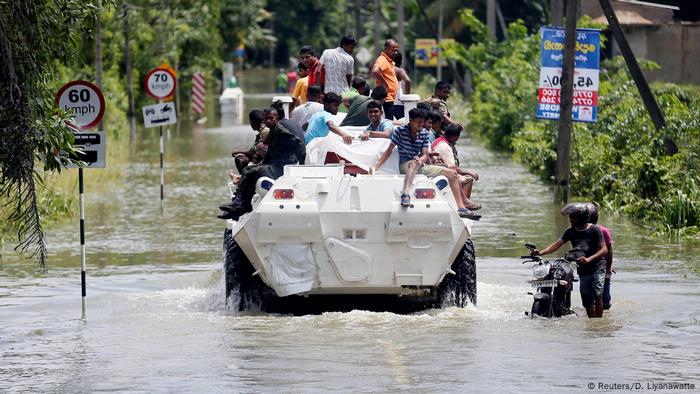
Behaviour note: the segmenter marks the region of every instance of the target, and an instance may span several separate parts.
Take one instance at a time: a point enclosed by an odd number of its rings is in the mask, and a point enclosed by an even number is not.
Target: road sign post
[[[143,107],[144,123],[146,128],[159,126],[160,164],[160,191],[161,211],[164,198],[164,151],[163,134],[162,125],[173,124],[177,122],[175,106],[171,102],[161,103]],[[160,67],[149,72],[144,80],[144,84],[147,94],[156,99],[161,100],[168,98],[174,93],[176,86],[176,80],[175,76],[169,69]]]
[[[55,105],[63,110],[70,111],[74,114],[74,119],[71,125],[76,129],[74,145],[82,150],[81,154],[70,158],[73,162],[66,165],[66,168],[78,167],[79,191],[80,235],[81,289],[82,318],[86,319],[86,265],[84,195],[84,180],[83,167],[74,163],[81,160],[90,168],[104,168],[106,162],[105,137],[104,130],[90,133],[83,133],[82,130],[88,130],[100,124],[104,114],[105,108],[104,96],[99,88],[90,82],[82,80],[76,80],[66,84],[59,89],[55,99]]]

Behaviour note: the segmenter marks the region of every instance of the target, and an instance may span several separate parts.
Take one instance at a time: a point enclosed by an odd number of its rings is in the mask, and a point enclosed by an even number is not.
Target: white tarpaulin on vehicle
[[[328,152],[333,152],[350,162],[367,171],[376,164],[380,157],[389,146],[391,140],[384,138],[371,138],[365,142],[358,139],[354,139],[351,145],[345,144],[340,136],[331,132],[325,138],[316,138],[309,142],[306,147],[307,153],[305,164],[316,165],[321,165],[325,164],[326,156]],[[389,158],[376,173],[382,174],[399,174],[399,160],[398,149],[395,148]],[[365,129],[361,128],[344,127],[343,130],[354,136],[359,136]]]
[[[277,295],[281,297],[310,291],[313,287],[316,276],[316,266],[310,245],[297,245],[299,244],[287,245],[281,244],[272,247],[269,259],[263,261],[269,286],[273,288]]]

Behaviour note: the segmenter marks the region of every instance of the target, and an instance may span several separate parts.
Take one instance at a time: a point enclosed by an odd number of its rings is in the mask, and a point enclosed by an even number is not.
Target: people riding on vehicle
[[[326,137],[330,131],[340,136],[346,144],[351,144],[353,137],[336,125],[334,120],[339,108],[341,101],[341,96],[332,92],[328,92],[324,98],[324,110],[315,114],[309,119],[304,142],[307,144],[312,140],[316,138]]]
[[[321,87],[318,85],[313,85],[308,88],[308,101],[294,109],[290,117],[291,120],[296,123],[305,131],[308,127],[308,122],[313,115],[321,111],[323,111],[324,107],[322,103],[323,97],[323,93]]]
[[[357,96],[350,99],[350,107],[346,116],[341,123],[340,126],[367,126],[370,122],[370,121],[367,115],[367,107],[370,101],[375,100],[383,104],[387,96],[387,90],[382,86],[377,86],[372,91],[369,97],[362,95]]]
[[[224,219],[237,219],[242,215],[252,210],[251,200],[255,193],[255,186],[258,180],[263,176],[276,179],[283,174],[285,165],[304,163],[306,156],[305,144],[291,131],[279,122],[277,109],[269,108],[264,111],[265,117],[265,123],[270,130],[267,140],[268,144],[267,154],[259,165],[248,167],[241,177],[236,194],[232,201],[219,207],[225,213],[217,217]]]
[[[363,138],[369,137],[370,138],[390,138],[392,132],[394,128],[393,122],[383,117],[383,112],[382,105],[379,101],[371,100],[367,106],[367,113],[370,123],[367,127],[363,135]]]
[[[378,58],[376,59],[372,68],[371,75],[375,78],[377,86],[384,86],[387,92],[387,96],[383,106],[384,112],[390,120],[393,116],[393,105],[398,93],[398,81],[394,65],[393,59],[399,52],[399,43],[395,40],[390,38],[385,41],[384,48]]]
[[[263,159],[267,149],[267,145],[264,142],[269,132],[269,128],[264,124],[264,111],[261,109],[252,109],[249,113],[249,123],[251,128],[257,132],[253,146],[249,149],[244,151],[232,151],[231,155],[234,157],[235,165],[239,175],[231,178],[235,182],[237,178],[249,164],[257,164]]]
[[[322,85],[325,75],[323,70],[320,71],[320,80],[317,72],[320,66],[315,50],[312,46],[303,46],[300,50],[300,61],[306,65],[308,69],[308,75],[307,86],[311,86],[315,84]],[[308,99],[305,95],[304,100]]]
[[[589,210],[586,204],[575,204],[567,210],[571,226],[563,234],[560,239],[542,250],[534,249],[532,253],[536,255],[546,255],[556,251],[567,242],[571,242],[572,248],[578,248],[585,254],[578,259],[577,270],[579,277],[580,292],[583,304],[589,318],[599,318],[603,316],[603,292],[606,263],[606,256],[608,252],[603,235],[599,227],[591,223],[589,217]]]
[[[446,128],[445,135],[438,138],[431,144],[431,152],[438,155],[437,159],[448,168],[454,169],[459,174],[458,178],[462,188],[464,205],[470,210],[476,210],[481,209],[481,204],[475,203],[471,200],[472,189],[475,182],[479,180],[479,175],[475,170],[462,168],[459,165],[459,161],[455,146],[461,134],[462,128],[459,124],[453,123]]]
[[[410,197],[411,186],[416,173],[422,173],[429,177],[443,175],[447,178],[456,203],[458,207],[458,213],[460,217],[469,218],[473,220],[479,220],[481,216],[470,211],[464,205],[457,171],[441,166],[431,165],[428,153],[429,144],[427,131],[423,127],[426,115],[426,110],[415,108],[409,111],[409,124],[395,128],[390,137],[391,142],[374,167],[375,170],[380,168],[388,159],[395,147],[399,149],[399,168],[401,173],[405,175],[401,198],[401,205],[408,208],[411,204]]]
[[[307,101],[308,79],[308,68],[305,63],[299,62],[297,66],[297,73],[299,77],[296,82],[291,94],[293,100],[290,107],[290,112],[294,113],[293,112],[295,108],[303,104]]]
[[[341,38],[339,46],[336,48],[324,50],[319,60],[320,67],[317,70],[316,81],[321,80],[321,74],[323,71],[325,78],[321,84],[325,94],[331,92],[340,95],[349,90],[354,70],[354,59],[352,56],[354,49],[357,45],[356,39],[351,36],[345,36]]]
[[[361,95],[364,96],[369,96],[368,92],[369,90],[365,76],[360,74],[353,78],[351,88],[347,91],[342,94],[343,105],[349,110],[351,105],[351,100]]]
[[[451,86],[448,82],[442,81],[438,81],[435,86],[434,93],[431,97],[424,100],[421,102],[428,105],[432,109],[438,110],[442,115],[442,123],[444,127],[452,123],[456,123],[451,118],[447,101],[451,93]]]

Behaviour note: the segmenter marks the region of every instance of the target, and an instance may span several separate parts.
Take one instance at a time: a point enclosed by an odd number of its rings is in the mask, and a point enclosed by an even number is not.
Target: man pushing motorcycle
[[[589,222],[589,210],[586,204],[577,204],[570,208],[568,213],[571,226],[563,234],[560,239],[541,251],[536,249],[531,252],[535,255],[546,255],[556,251],[567,242],[571,242],[572,247],[581,249],[584,255],[578,259],[577,272],[579,276],[580,290],[583,305],[589,318],[599,318],[603,316],[603,293],[606,265],[605,257],[608,251],[601,230]]]

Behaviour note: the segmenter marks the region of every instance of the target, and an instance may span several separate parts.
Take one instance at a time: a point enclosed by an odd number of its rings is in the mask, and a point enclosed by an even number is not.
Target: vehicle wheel
[[[476,267],[474,246],[470,238],[465,244],[456,258],[451,267],[455,274],[447,274],[438,288],[439,301],[442,307],[454,306],[465,307],[468,300],[476,306],[477,300]]]
[[[254,270],[250,262],[233,238],[231,230],[226,229],[224,233],[224,251],[225,257],[224,264],[226,303],[226,308],[240,311],[257,308],[261,308],[261,294],[264,285],[258,276],[253,276]]]
[[[549,314],[549,302],[545,300],[535,300],[533,303],[531,311],[531,316],[535,317],[535,315],[547,318],[550,317]]]

